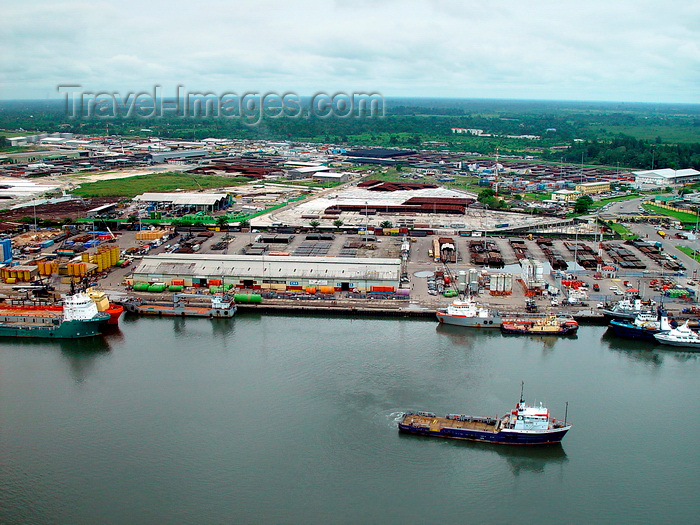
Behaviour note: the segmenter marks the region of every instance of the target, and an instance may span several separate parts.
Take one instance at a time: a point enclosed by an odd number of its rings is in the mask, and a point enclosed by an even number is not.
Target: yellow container
[[[5,277],[4,279],[7,284],[15,284],[16,282],[16,278],[12,277]]]
[[[84,262],[89,262],[90,256],[91,255],[87,252],[85,252],[81,254],[81,260]]]

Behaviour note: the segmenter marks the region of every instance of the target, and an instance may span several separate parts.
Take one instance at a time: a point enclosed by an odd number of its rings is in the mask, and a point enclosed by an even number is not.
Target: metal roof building
[[[256,289],[279,289],[280,285],[288,289],[301,289],[311,286],[332,286],[338,290],[368,290],[373,286],[399,286],[401,263],[400,259],[323,257],[263,256],[191,254],[177,254],[173,253],[144,257],[136,267],[133,276],[134,282],[169,282],[173,279],[183,279],[186,286],[206,286],[211,279],[222,280],[224,284]]]
[[[207,211],[219,209],[229,202],[229,196],[225,193],[144,193],[133,198],[134,201],[165,205],[191,207]]]
[[[670,168],[661,169],[633,172],[635,179],[634,185],[638,188],[642,187],[643,185],[664,186],[672,184],[681,184],[687,182],[692,182],[700,180],[700,172],[694,169],[674,170]]]

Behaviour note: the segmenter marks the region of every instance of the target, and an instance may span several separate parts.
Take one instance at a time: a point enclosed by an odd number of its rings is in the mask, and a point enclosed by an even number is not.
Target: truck
[[[661,238],[665,237],[666,233],[662,230],[658,230],[657,233]]]

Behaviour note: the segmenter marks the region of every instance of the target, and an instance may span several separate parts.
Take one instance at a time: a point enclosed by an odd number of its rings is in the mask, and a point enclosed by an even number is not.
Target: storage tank
[[[322,294],[334,294],[335,292],[335,288],[332,286],[320,286],[319,288],[319,292]]]

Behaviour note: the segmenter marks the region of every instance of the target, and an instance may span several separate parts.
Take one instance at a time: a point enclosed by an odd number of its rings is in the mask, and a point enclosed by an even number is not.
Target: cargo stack
[[[511,295],[512,293],[513,276],[509,273],[500,273],[491,275],[489,289],[490,295],[497,296]]]

